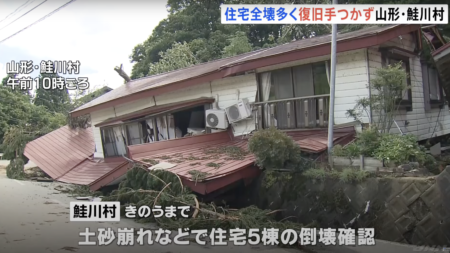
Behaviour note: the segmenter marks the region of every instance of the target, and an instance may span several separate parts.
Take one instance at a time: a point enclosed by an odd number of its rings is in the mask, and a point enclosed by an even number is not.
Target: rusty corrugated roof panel
[[[168,169],[181,177],[189,179],[192,178],[188,171],[200,171],[208,174],[204,179],[210,179],[233,172],[251,165],[254,163],[253,155],[249,154],[240,158],[243,160],[227,160],[228,155],[220,154],[208,154],[204,151],[209,150],[214,148],[218,149],[230,146],[238,147],[247,150],[247,140],[233,140],[227,131],[222,133],[209,134],[159,142],[150,144],[145,144],[129,146],[130,156],[133,159],[142,161],[146,159],[154,159],[161,162],[163,161],[176,164],[176,167]],[[214,166],[221,165],[218,167]]]
[[[326,150],[328,146],[328,134],[326,129],[319,129],[315,130],[293,131],[286,133],[293,138],[303,151],[313,153],[318,153],[322,152]],[[338,128],[334,130],[333,139],[333,143],[339,142],[341,139],[351,137],[355,135],[355,130],[353,126]]]
[[[105,162],[102,160],[98,161],[87,159],[81,163],[77,166],[73,168],[65,174],[58,178],[57,179],[58,181],[82,185],[88,185],[92,183],[104,175],[108,173],[114,169],[128,163],[129,162]]]
[[[91,128],[75,130],[70,129],[68,126],[64,126],[35,140],[28,143],[25,148],[24,155],[36,164],[41,169],[51,177],[55,179],[65,174],[91,156],[95,151],[95,144]]]
[[[216,156],[208,154],[204,152],[213,149],[219,149],[232,146],[240,148],[245,151],[248,151],[248,140],[237,138],[233,139],[227,131],[220,133],[190,137],[190,139],[185,138],[156,143],[129,146],[130,155],[132,159],[142,161],[146,159],[152,159],[176,164],[177,165],[169,170],[184,178],[188,179],[192,178],[188,171],[199,171],[209,174],[203,179],[208,180],[233,173],[239,170],[253,165],[255,160],[253,154],[248,154],[240,160],[235,160],[231,159],[225,154],[221,154]],[[306,152],[317,153],[324,152],[327,148],[327,129],[314,129],[312,130],[296,131],[286,132],[290,136],[300,145],[301,149]],[[347,128],[336,129],[333,138],[335,142],[343,138],[354,135],[354,127],[345,127]],[[214,167],[219,163],[220,167]]]
[[[133,80],[78,108],[71,113],[73,113],[111,101],[137,93],[171,84],[191,79],[220,71],[228,67],[241,64],[247,62],[300,50],[311,48],[321,45],[330,43],[331,39],[331,35],[326,35],[297,41],[271,48],[263,49],[231,57],[200,64],[190,67],[156,75]],[[376,35],[401,26],[409,26],[407,25],[390,25],[382,27],[371,27],[355,31],[337,35],[337,42],[345,41],[359,38],[363,38]],[[217,79],[222,78],[222,75],[217,75]],[[229,75],[234,73],[228,73]]]

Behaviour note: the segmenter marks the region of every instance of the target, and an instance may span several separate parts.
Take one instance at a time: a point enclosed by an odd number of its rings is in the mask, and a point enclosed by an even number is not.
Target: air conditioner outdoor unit
[[[206,121],[206,123],[207,127],[211,128],[220,129],[227,129],[229,125],[226,114],[224,110],[216,109],[210,109],[205,111]]]
[[[250,105],[248,99],[245,98],[241,100],[236,104],[225,109],[228,119],[230,123],[234,123],[247,118],[251,116],[252,113]]]

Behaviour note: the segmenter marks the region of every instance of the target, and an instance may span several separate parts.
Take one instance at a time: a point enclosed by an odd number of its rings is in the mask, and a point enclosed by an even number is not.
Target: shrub
[[[332,152],[334,156],[342,157],[353,158],[358,157],[360,154],[360,149],[357,143],[353,142],[344,147],[340,145],[339,144],[333,147]]]
[[[367,157],[373,156],[373,154],[380,144],[380,136],[381,136],[379,132],[376,128],[371,128],[361,132],[357,137],[356,143],[359,147],[359,153],[360,155],[369,156]]]
[[[309,169],[303,172],[302,175],[310,179],[318,181],[323,181],[327,179],[337,179],[344,183],[360,183],[367,179],[375,174],[371,173],[357,169],[348,168],[341,171],[331,170],[333,171],[327,171],[321,167],[317,169]]]
[[[370,177],[371,175],[370,173],[366,171],[348,168],[346,169],[344,169],[339,175],[340,180],[345,183],[358,183],[362,182],[366,179]]]
[[[347,151],[342,145],[338,144],[334,146],[332,150],[332,154],[335,156],[342,157],[347,157]]]
[[[440,173],[439,164],[433,156],[429,154],[426,154],[424,158],[423,164],[426,169],[431,173],[435,175],[441,174]]]
[[[336,145],[333,149],[333,155],[338,156],[352,158],[359,157],[360,155],[369,156],[373,156],[374,151],[378,148],[380,141],[380,136],[379,132],[375,129],[368,129],[357,135],[356,140],[352,143],[348,144],[345,148],[340,145]]]
[[[9,165],[6,168],[7,177],[13,179],[22,179],[25,177],[24,168],[24,163],[23,159],[19,158],[18,158],[11,160]]]
[[[415,160],[422,164],[425,159],[425,153],[419,145],[415,136],[410,135],[383,134],[380,141],[380,146],[376,149],[374,153],[375,157],[381,160],[385,160],[389,163],[394,163],[395,165],[399,165],[405,163]]]
[[[308,169],[301,174],[310,179],[322,181],[326,179],[327,177],[328,172],[326,171],[322,168],[317,168],[319,169]]]
[[[272,128],[257,131],[249,140],[248,146],[250,151],[256,156],[256,163],[259,167],[267,169],[287,169],[299,171],[303,170],[311,165],[308,160],[302,157],[301,154],[300,147],[294,141],[294,140],[283,132],[272,127]]]
[[[357,142],[353,142],[346,146],[345,148],[347,151],[347,157],[352,158],[359,157],[359,156],[361,153],[360,147]]]

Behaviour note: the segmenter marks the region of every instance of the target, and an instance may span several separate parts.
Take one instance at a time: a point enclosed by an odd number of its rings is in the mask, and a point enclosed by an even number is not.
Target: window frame
[[[104,127],[100,128],[101,138],[102,142],[103,154],[105,158],[109,158],[120,157],[122,156],[118,154],[117,143],[115,138],[113,142],[106,142],[105,136],[105,132],[108,131],[112,131],[112,133],[115,137],[114,129],[114,127],[112,126],[110,127]],[[112,144],[114,151],[115,154],[113,155],[108,155],[106,150],[105,148],[105,144]],[[108,138],[110,137],[109,135]]]
[[[325,60],[296,65],[288,67],[279,68],[266,71],[262,72],[259,72],[257,75],[258,88],[257,95],[257,101],[262,103],[263,99],[263,95],[261,91],[262,89],[261,78],[261,74],[269,72],[272,73],[278,70],[282,70],[289,69],[290,71],[290,77],[292,89],[292,92],[293,98],[298,98],[295,93],[294,74],[294,69],[297,67],[310,65],[311,67],[311,73],[314,95],[316,95],[316,88],[314,74],[314,67],[318,65],[319,64],[324,64],[325,66],[325,74],[327,77],[329,83],[330,61],[328,58],[327,60]],[[269,99],[267,102],[274,101]],[[272,87],[273,89],[274,85],[272,82]],[[278,98],[277,98],[273,100],[278,100]],[[272,76],[271,74],[271,78],[273,78]]]
[[[143,121],[136,121],[128,123],[123,124],[122,127],[124,127],[127,143],[126,142],[127,146],[133,145],[137,145],[147,143],[146,137],[145,139],[144,137],[142,123],[143,122],[145,122],[145,120],[141,120]],[[139,137],[141,141],[141,143],[137,144],[131,144],[131,140],[137,139],[135,138],[131,138],[130,134],[128,130],[128,127],[132,125],[137,125],[139,130]]]
[[[423,74],[424,73],[424,69],[422,68],[426,67],[427,74],[426,72],[426,74],[428,78],[426,87],[428,88],[428,91],[423,90],[425,91],[423,93],[428,92],[427,99],[428,97],[428,101],[424,101],[425,103],[428,102],[431,108],[442,108],[445,103],[442,81],[439,74],[438,70],[424,61],[421,61],[422,73]],[[439,99],[433,99],[429,96],[431,87],[430,78],[430,69],[434,69],[436,72],[436,77],[438,88],[439,95]]]
[[[408,86],[407,93],[408,99],[406,100],[402,98],[398,100],[398,110],[401,110],[412,111],[412,91],[411,76],[410,57],[398,54],[393,53],[388,51],[382,51],[382,67],[386,67],[390,64],[389,59],[403,62],[405,65],[407,77],[407,88]]]

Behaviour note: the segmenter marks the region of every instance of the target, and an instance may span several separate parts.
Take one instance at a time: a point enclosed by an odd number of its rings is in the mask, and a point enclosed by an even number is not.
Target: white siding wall
[[[421,60],[417,57],[410,59],[410,70],[412,101],[412,111],[400,111],[395,120],[399,126],[402,132],[416,135],[420,141],[431,137],[444,135],[450,133],[450,114],[448,106],[445,106],[442,110],[438,108],[425,112],[424,104],[422,80],[422,73],[420,61]],[[376,69],[381,67],[381,55],[377,48],[369,48],[370,79],[375,78]],[[402,36],[402,39],[396,38],[385,45],[394,46],[409,50],[414,50],[414,44],[412,36],[408,35],[409,36]],[[391,133],[400,133],[399,129],[394,125],[391,130]],[[409,122],[409,124],[405,125],[405,121]]]
[[[369,96],[367,65],[365,48],[360,50],[357,50],[340,53],[337,56],[335,87],[335,108],[334,112],[335,124],[342,124],[354,121],[354,119],[346,116],[347,110],[354,108],[358,99]],[[365,123],[368,123],[368,117],[364,116],[361,120]]]
[[[155,97],[156,101],[156,105],[161,105],[204,97],[211,97],[216,98],[216,95],[219,95],[219,107],[224,108],[237,103],[238,99],[237,94],[239,89],[239,99],[246,98],[251,102],[255,101],[257,89],[256,77],[255,74],[250,74],[226,78],[190,87],[180,90],[160,95]]]
[[[154,106],[156,100],[156,106],[161,105],[188,100],[204,97],[215,97],[219,94],[219,107],[224,108],[232,105],[237,102],[238,99],[237,94],[239,89],[239,99],[246,98],[251,102],[254,102],[256,97],[257,89],[256,74],[249,74],[247,75],[235,76],[193,86],[180,90],[153,97],[153,96],[110,108],[93,112],[90,114],[91,116],[92,125],[97,124],[107,119],[119,116],[149,107]],[[93,127],[93,131],[97,150],[94,157],[103,157],[103,153],[100,130],[99,128]]]
[[[154,106],[155,104],[153,96],[152,96],[142,99],[141,99],[131,102],[119,105],[114,107],[115,114],[115,118],[116,117],[130,113],[149,107]]]
[[[257,83],[255,74],[247,74],[249,75],[244,75],[222,79],[211,82],[211,92],[214,97],[217,93],[219,96],[219,107],[224,108],[232,105],[238,102],[239,99],[240,99],[247,98],[250,102],[254,102],[256,97],[257,91]],[[238,90],[239,92],[239,98],[238,98]]]
[[[103,152],[102,142],[100,130],[99,128],[95,127],[95,125],[105,120],[110,118],[115,117],[114,108],[108,108],[106,109],[105,109],[93,112],[90,113],[92,129],[93,129],[93,134],[95,142],[96,148],[96,152],[94,153],[94,157],[97,158],[102,158],[104,157]]]

